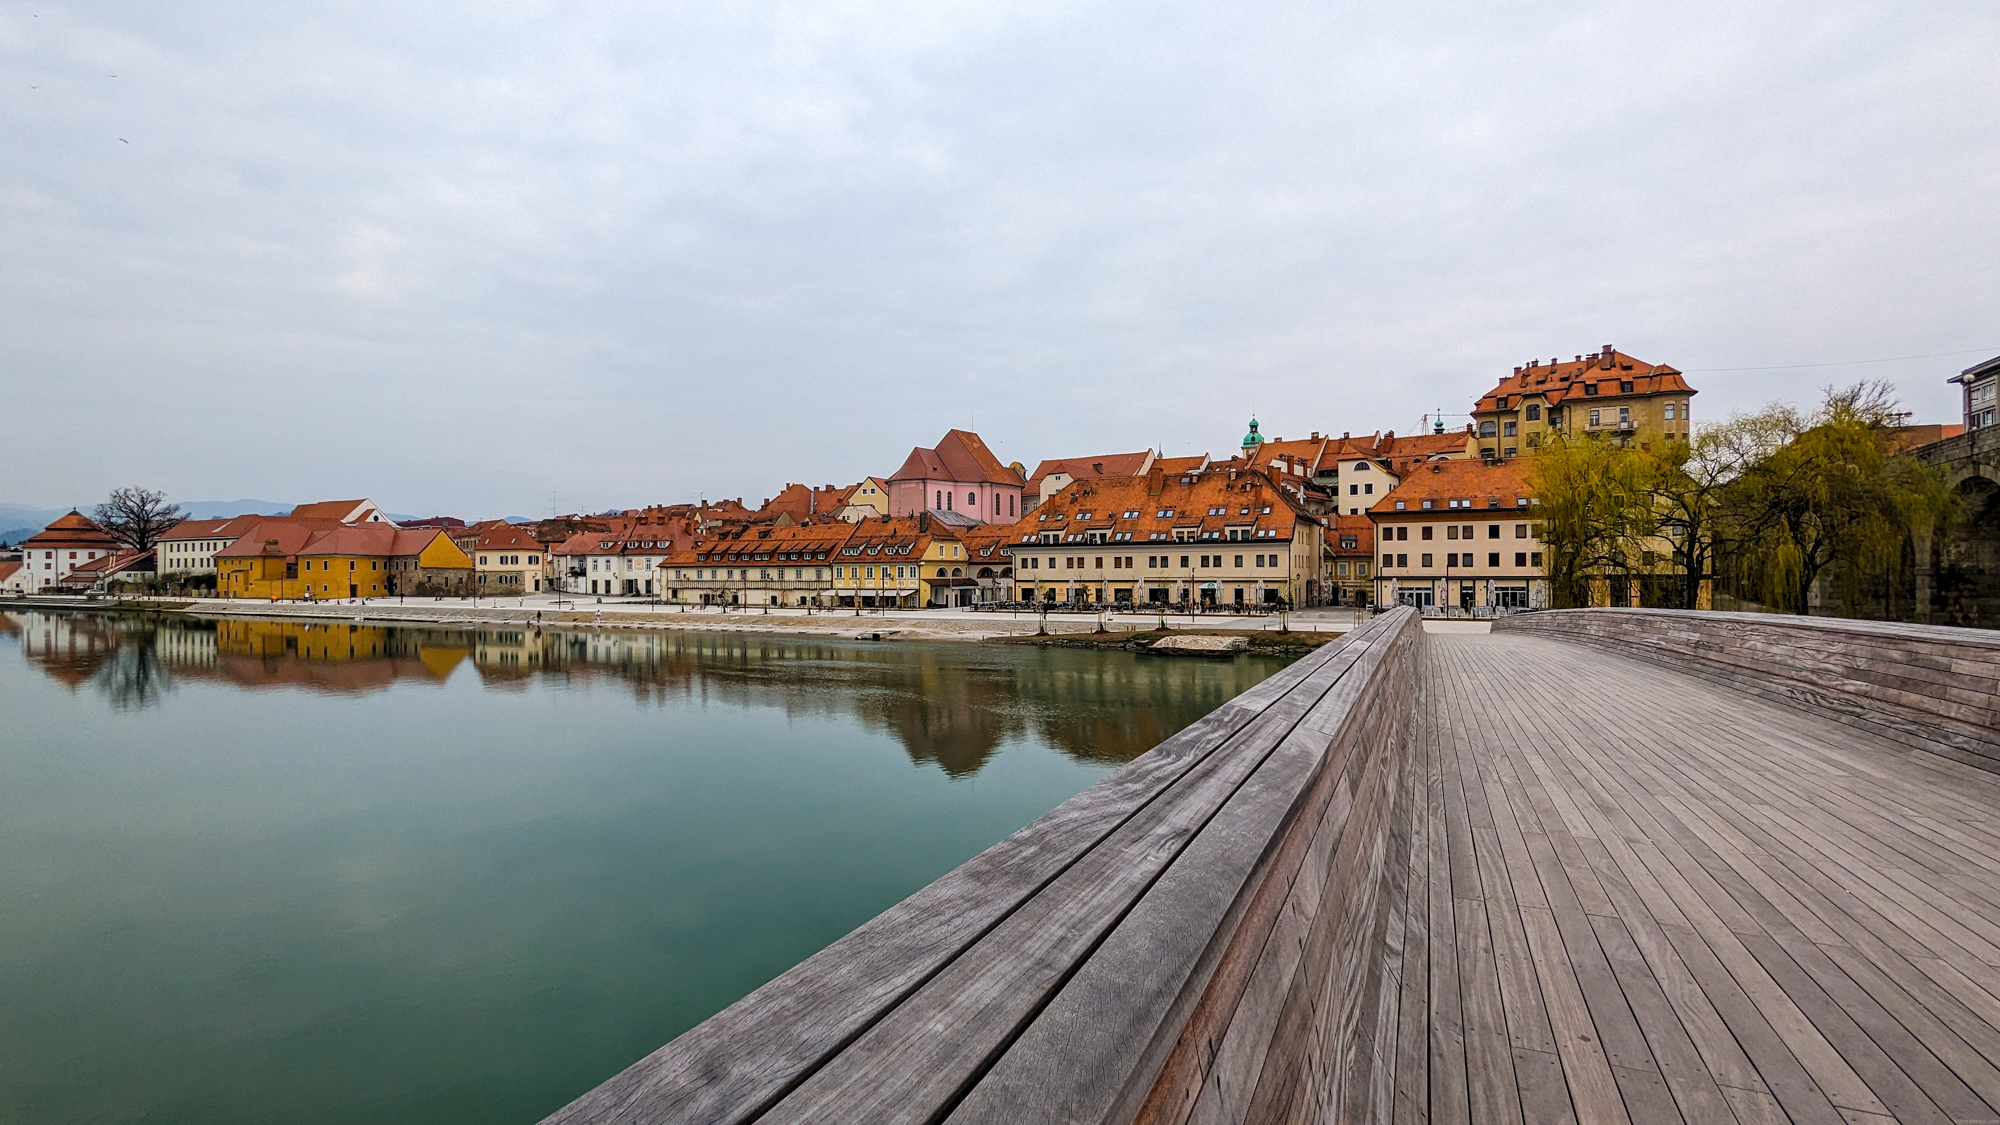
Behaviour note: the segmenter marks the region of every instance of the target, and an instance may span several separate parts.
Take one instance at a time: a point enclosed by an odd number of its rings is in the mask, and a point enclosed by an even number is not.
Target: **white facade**
[[[225,520],[188,520],[172,529],[155,544],[155,559],[159,574],[163,577],[171,574],[187,576],[216,573],[215,555],[218,551],[231,545],[242,531],[257,521],[258,517],[238,517]]]

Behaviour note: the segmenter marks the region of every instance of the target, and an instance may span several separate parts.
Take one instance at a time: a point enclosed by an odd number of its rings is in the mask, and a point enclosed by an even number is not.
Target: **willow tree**
[[[1736,545],[1736,570],[1745,592],[1774,610],[1807,613],[1813,588],[1823,578],[1838,579],[1843,612],[1855,613],[1862,585],[1902,568],[1919,527],[1950,523],[1956,498],[1939,471],[1898,453],[1898,428],[1903,420],[1885,383],[1864,383],[1840,390],[1828,389],[1824,403],[1809,416],[1777,406],[1757,416],[1760,438],[1768,447],[1746,465],[1725,491],[1722,519]]]
[[[1594,604],[1593,585],[1613,575],[1630,576],[1636,560],[1658,531],[1648,492],[1655,470],[1639,450],[1599,440],[1556,438],[1540,447],[1528,460],[1527,478],[1537,502],[1536,511],[1552,608],[1569,608]]]

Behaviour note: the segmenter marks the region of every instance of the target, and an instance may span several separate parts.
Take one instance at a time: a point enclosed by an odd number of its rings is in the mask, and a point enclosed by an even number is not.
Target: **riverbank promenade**
[[[1436,629],[1401,609],[1363,623],[558,1112],[550,1122],[1422,1122],[1955,1123],[2000,1120],[2000,734],[1995,731],[2000,637],[1973,631],[1741,615],[1612,610],[1545,612],[1500,620],[1489,633]]]
[[[87,600],[79,597],[0,600],[0,606],[73,608],[153,606],[205,616],[275,617],[405,624],[595,626],[599,627],[819,635],[904,640],[979,640],[1034,635],[1091,633],[1101,628],[1125,632],[1166,629],[1197,632],[1243,632],[1280,631],[1345,633],[1369,615],[1367,609],[1319,608],[1283,614],[1066,612],[1036,613],[1027,609],[990,611],[959,608],[845,610],[826,608],[692,606],[584,595],[531,595],[519,598],[385,598],[325,601],[155,597]]]

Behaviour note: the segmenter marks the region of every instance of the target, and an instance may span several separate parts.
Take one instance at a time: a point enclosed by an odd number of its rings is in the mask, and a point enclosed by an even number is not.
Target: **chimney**
[[[1614,364],[1615,348],[1610,344],[1605,344],[1602,348],[1599,367],[1605,370],[1611,370]]]
[[[930,514],[927,510],[920,513],[918,519],[918,530],[920,534],[928,533],[930,521]]]

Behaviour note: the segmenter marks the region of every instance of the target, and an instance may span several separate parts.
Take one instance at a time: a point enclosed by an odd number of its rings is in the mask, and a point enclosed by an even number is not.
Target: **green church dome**
[[[1249,423],[1249,431],[1242,441],[1242,447],[1246,449],[1263,444],[1264,439],[1260,433],[1258,420],[1254,416]]]

